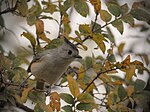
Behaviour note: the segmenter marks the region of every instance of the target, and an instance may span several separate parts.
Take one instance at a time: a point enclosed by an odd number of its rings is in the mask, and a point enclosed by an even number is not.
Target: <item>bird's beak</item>
[[[76,56],[74,57],[76,58],[83,58],[79,55],[78,55]]]

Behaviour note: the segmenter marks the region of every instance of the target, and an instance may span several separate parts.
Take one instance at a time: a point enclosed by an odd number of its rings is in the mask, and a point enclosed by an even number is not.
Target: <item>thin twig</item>
[[[10,12],[12,13],[17,9],[17,5],[19,1],[20,0],[17,0],[14,7],[11,8],[9,7],[6,9],[0,12],[0,15]]]

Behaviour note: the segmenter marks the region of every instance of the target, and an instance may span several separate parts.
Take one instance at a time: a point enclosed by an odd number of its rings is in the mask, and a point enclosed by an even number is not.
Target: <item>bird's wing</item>
[[[27,72],[31,72],[31,65],[35,62],[39,62],[42,58],[46,56],[45,54],[48,54],[44,52],[48,52],[46,51],[41,53],[40,53],[35,56],[34,57],[29,66],[28,67]]]

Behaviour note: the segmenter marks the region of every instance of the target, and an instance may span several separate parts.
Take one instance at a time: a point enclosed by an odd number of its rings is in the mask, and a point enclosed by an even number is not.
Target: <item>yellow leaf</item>
[[[121,85],[125,82],[119,80],[115,80],[117,81],[112,82],[112,84],[117,85]]]
[[[70,91],[75,98],[77,98],[77,97],[80,93],[78,85],[75,79],[72,79],[74,78],[70,75],[67,75],[67,78]]]
[[[105,43],[102,41],[105,40],[104,36],[101,34],[97,34],[92,36],[94,37],[92,38],[97,44],[103,53],[105,53],[106,49]]]
[[[92,92],[95,87],[94,83],[93,85],[92,83],[86,90],[87,93],[91,92],[91,90]],[[87,86],[88,85],[84,86],[87,87]]]
[[[28,93],[34,88],[24,88],[23,92],[22,93],[21,101],[24,103],[26,102],[28,98]]]
[[[77,98],[78,101],[85,103],[94,103],[94,100],[92,96],[88,93],[81,93]]]
[[[107,75],[106,74],[102,74],[101,73],[100,78],[103,82],[112,82],[111,78]]]
[[[36,41],[33,35],[28,32],[26,32],[28,33],[24,32],[20,35],[26,37],[30,42],[33,47],[35,47],[36,43]]]
[[[124,77],[128,80],[131,80],[133,76],[134,75],[135,75],[136,66],[134,65],[130,65],[126,72],[126,76]]]
[[[83,67],[84,66],[81,66],[78,71],[78,79],[81,80],[83,79],[85,74],[84,75],[85,71]]]
[[[126,43],[121,43],[118,47],[118,52],[121,57],[123,52],[123,51],[125,44]]]
[[[96,13],[99,12],[100,12],[101,8],[101,0],[90,0],[90,2],[94,7]]]

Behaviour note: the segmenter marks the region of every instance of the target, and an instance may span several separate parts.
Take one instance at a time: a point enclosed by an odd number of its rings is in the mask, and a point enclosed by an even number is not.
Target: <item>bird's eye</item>
[[[71,49],[70,51],[69,49],[68,54],[71,55],[72,53]]]

